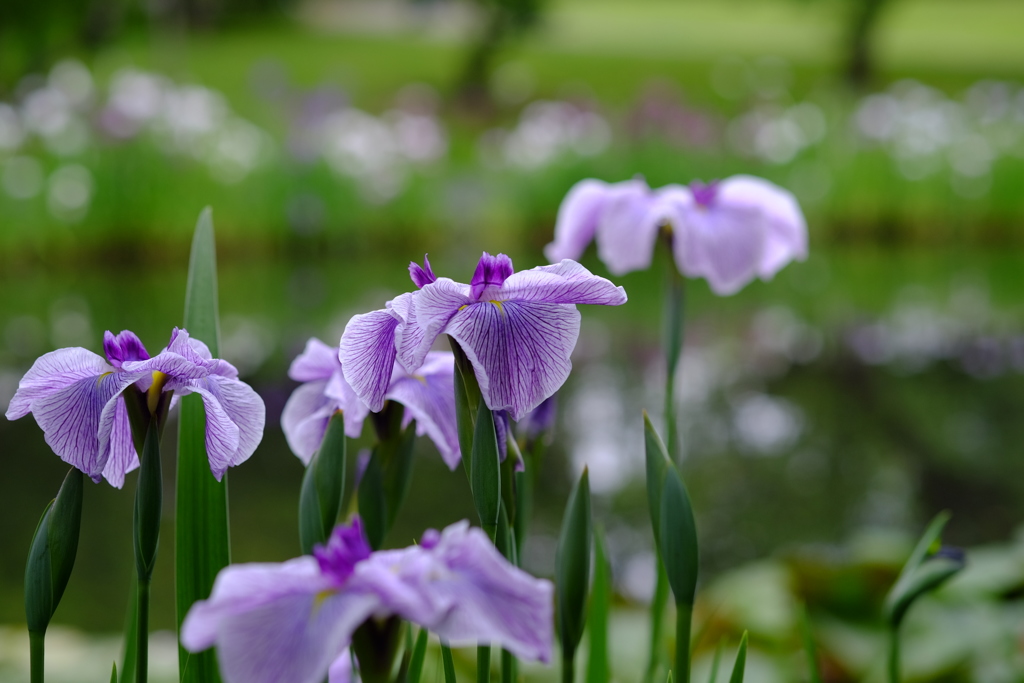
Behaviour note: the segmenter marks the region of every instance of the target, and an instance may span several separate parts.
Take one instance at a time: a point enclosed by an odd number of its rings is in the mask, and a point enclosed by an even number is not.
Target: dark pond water
[[[868,526],[913,532],[939,508],[954,511],[949,540],[962,546],[1008,537],[1024,515],[1024,285],[1024,254],[969,252],[900,252],[859,249],[831,251],[785,269],[773,283],[756,283],[732,298],[715,298],[702,282],[689,285],[685,351],[678,386],[687,479],[697,508],[705,569],[711,573],[802,544],[836,544]],[[403,265],[420,254],[394,251],[376,258],[228,261],[221,268],[222,353],[265,398],[269,423],[263,443],[251,460],[229,474],[234,560],[283,560],[298,553],[296,510],[302,465],[288,450],[277,421],[292,387],[286,366],[312,334],[333,344],[351,314],[381,307],[387,298],[410,288]],[[526,550],[527,565],[542,575],[552,569],[554,537],[571,479],[585,463],[590,467],[598,518],[608,532],[620,593],[639,601],[649,589],[652,561],[642,478],[641,409],[659,413],[664,370],[659,348],[662,272],[657,269],[620,278],[631,299],[622,309],[586,308],[573,374],[560,395],[558,434],[542,466],[535,523]],[[98,351],[103,330],[134,329],[151,349],[160,347],[182,315],[184,264],[157,267],[29,267],[0,274],[0,402],[5,406],[33,358],[56,347],[82,345]],[[93,630],[120,629],[132,569],[131,518],[133,475],[121,491],[103,485],[87,487],[79,561],[57,620]],[[28,418],[12,423],[0,419],[0,624],[23,620],[21,582],[27,545],[38,516],[67,469],[46,447],[35,423]],[[441,526],[474,513],[463,471],[447,472],[430,442],[419,443],[413,487],[388,543],[405,545],[429,526]],[[165,537],[154,581],[154,629],[173,625],[173,457],[166,457]],[[468,279],[475,261],[468,252],[432,259],[438,272]],[[522,269],[538,262],[524,254],[515,260]],[[174,429],[169,429],[164,452],[173,454]]]

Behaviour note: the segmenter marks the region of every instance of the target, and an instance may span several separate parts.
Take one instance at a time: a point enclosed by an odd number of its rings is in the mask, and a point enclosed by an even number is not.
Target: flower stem
[[[456,683],[456,677],[453,658],[450,646],[444,641],[441,642],[441,650],[443,665],[445,683]]]
[[[888,663],[889,683],[900,683],[900,656],[899,625],[892,625],[889,630],[889,644]]]
[[[136,683],[146,683],[148,676],[148,625],[150,586],[149,578],[144,579],[140,577],[138,581],[137,601],[138,607],[137,616],[138,620],[136,633],[137,637],[136,658]]]
[[[692,604],[677,603],[676,624],[676,665],[673,680],[682,683],[689,683],[690,677],[690,662],[691,654],[690,650],[692,615],[693,608]]]
[[[562,667],[562,683],[574,683],[575,672],[574,665],[574,652],[569,656],[563,658]]]
[[[477,649],[477,683],[490,683],[491,647],[488,645],[479,645]]]
[[[44,683],[44,662],[45,640],[45,633],[36,631],[29,631],[30,649],[30,672],[31,683]]]
[[[677,460],[679,448],[675,406],[675,380],[679,361],[682,353],[685,305],[685,283],[671,258],[668,265],[669,270],[666,288],[665,331],[666,374],[664,413],[666,441],[666,449],[672,459]]]
[[[667,574],[665,567],[659,556],[657,560],[657,575],[655,589],[650,608],[651,619],[648,664],[644,679],[645,683],[653,683],[661,660],[661,646],[663,639],[663,631],[664,613],[667,603],[669,592],[669,586]]]

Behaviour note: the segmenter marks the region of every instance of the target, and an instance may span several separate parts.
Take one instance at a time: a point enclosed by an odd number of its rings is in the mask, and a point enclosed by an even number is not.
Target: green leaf
[[[656,544],[660,543],[660,530],[661,498],[666,471],[672,464],[664,444],[651,422],[645,410],[644,412],[645,457],[646,467],[646,482],[649,511]]]
[[[693,605],[698,573],[698,547],[696,527],[690,499],[681,478],[673,466],[666,469],[661,499],[660,530],[660,548],[669,581],[677,604]]]
[[[25,573],[25,602],[27,622],[30,633],[44,634],[59,604],[71,575],[76,558],[80,531],[82,502],[84,489],[82,472],[71,467],[55,499],[48,504],[37,526],[31,545]]]
[[[730,683],[743,683],[745,672],[745,665],[748,642],[748,632],[744,631],[741,639],[736,658],[730,679]]]
[[[477,672],[476,679],[477,683],[490,683],[490,677],[491,647],[488,645],[479,645],[477,648]]]
[[[712,662],[708,683],[716,683],[719,669],[722,651],[721,642],[716,647],[714,656]]]
[[[417,636],[413,650],[407,676],[406,683],[419,683],[421,678],[425,657],[428,640],[428,632],[426,628],[421,628]]]
[[[913,550],[885,601],[884,612],[886,620],[894,627],[898,627],[909,608],[918,597],[937,588],[963,568],[966,564],[961,553],[942,554],[935,554],[940,548],[940,539],[942,531],[950,518],[949,512],[942,512],[935,517]]]
[[[449,340],[455,359],[455,396],[458,436],[463,464],[468,468],[470,464],[465,455],[472,453],[472,445],[478,406],[481,402],[481,392],[471,363],[456,340],[449,336]]]
[[[473,440],[470,473],[471,490],[476,508],[483,528],[493,540],[495,537],[501,502],[500,459],[492,411],[487,407],[485,402],[480,401],[478,409]]]
[[[586,683],[607,683],[610,679],[610,673],[608,651],[608,623],[612,593],[609,567],[603,534],[598,528],[594,534],[594,560],[595,564],[587,627],[589,641]]]
[[[116,663],[115,661],[112,665],[112,670],[110,679],[110,683],[118,683],[118,680]]]
[[[514,655],[506,650],[501,650],[501,677],[502,683],[516,683],[518,670],[517,661]]]
[[[445,683],[457,683],[457,679],[455,671],[454,663],[450,646],[446,642],[442,641],[441,648]]]
[[[329,536],[340,516],[344,493],[347,462],[347,443],[344,416],[341,411],[336,411],[331,417],[316,458],[315,480],[322,522],[322,528],[325,539]]]
[[[137,576],[133,575],[130,588],[124,628],[124,647],[120,677],[120,682],[134,681],[136,674],[138,641],[137,640],[138,619],[137,584]]]
[[[394,522],[409,491],[413,471],[416,422],[412,421],[405,429],[397,432],[393,438],[379,445],[384,453],[384,478],[383,482],[388,514],[386,519],[385,536]]]
[[[154,420],[148,427],[140,460],[139,476],[137,482],[133,523],[133,531],[136,571],[140,581],[148,581],[152,574],[158,549],[163,500],[163,491],[160,443],[157,424]]]
[[[304,474],[300,491],[299,508],[299,540],[302,554],[308,555],[312,554],[314,546],[325,543],[326,537],[318,492],[316,484],[316,467],[318,454],[314,454]]]
[[[179,426],[175,529],[175,567],[177,623],[179,628],[193,602],[209,597],[216,574],[230,563],[230,545],[227,497],[227,475],[218,483],[211,473],[205,446],[205,412],[201,395],[193,394],[181,398]],[[200,215],[193,238],[186,293],[184,325],[192,337],[204,341],[215,358],[219,355],[218,301],[215,244],[211,210],[207,207]],[[192,655],[179,646],[179,670],[182,683],[216,683],[220,678],[214,650]]]
[[[579,480],[570,493],[562,523],[556,555],[556,621],[563,654],[563,666],[572,662],[585,626],[587,596],[589,592],[592,533],[588,469],[585,468]]]
[[[803,605],[801,611],[801,632],[804,645],[804,649],[807,657],[810,683],[821,683],[821,679],[818,667],[816,648],[809,613],[806,605]]]
[[[368,541],[373,550],[380,549],[386,534],[388,525],[387,514],[387,502],[384,490],[383,477],[380,461],[379,444],[372,453],[358,486],[357,496],[359,512]]]

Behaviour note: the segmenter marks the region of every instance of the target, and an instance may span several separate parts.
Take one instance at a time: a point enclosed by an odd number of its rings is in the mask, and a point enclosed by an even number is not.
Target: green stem
[[[899,625],[893,625],[889,631],[889,648],[888,659],[889,683],[900,683],[900,656]]]
[[[446,642],[442,641],[441,650],[444,671],[445,683],[456,683],[456,677],[453,658],[450,646]]]
[[[44,661],[45,639],[45,632],[29,631],[30,649],[30,671],[31,683],[44,683]]]
[[[563,658],[562,667],[562,683],[574,683],[574,652],[572,655]]]
[[[653,683],[661,660],[661,646],[663,638],[663,631],[664,613],[669,593],[669,584],[666,570],[659,556],[657,562],[657,574],[655,591],[650,608],[651,620],[648,665],[644,679],[645,683]]]
[[[676,665],[673,680],[682,683],[689,683],[690,678],[691,638],[692,616],[693,607],[691,604],[677,603],[676,626]]]
[[[477,649],[477,683],[490,683],[490,677],[491,647],[488,645],[479,645]]]
[[[684,281],[675,264],[671,259],[671,250],[669,250],[668,276],[666,287],[665,332],[666,375],[664,413],[666,438],[665,442],[667,451],[672,459],[677,461],[679,448],[675,406],[675,379],[682,350],[685,306],[685,292]]]
[[[501,657],[502,683],[515,683],[517,676],[517,662],[514,656],[506,650],[501,650]]]
[[[150,583],[149,579],[139,578],[137,596],[138,602],[137,622],[136,683],[146,683],[148,676],[148,638]]]

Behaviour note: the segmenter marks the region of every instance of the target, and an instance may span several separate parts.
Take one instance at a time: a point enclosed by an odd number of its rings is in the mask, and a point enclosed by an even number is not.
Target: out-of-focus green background
[[[154,352],[181,321],[188,239],[200,208],[213,205],[219,245],[223,354],[264,397],[269,415],[264,442],[250,461],[229,474],[234,560],[283,560],[297,553],[296,508],[302,466],[286,447],[277,419],[292,388],[285,369],[310,335],[334,344],[348,318],[411,288],[404,266],[428,251],[437,272],[465,281],[482,250],[509,252],[519,269],[540,265],[562,195],[580,178],[620,180],[642,173],[653,186],[746,172],[766,177],[795,192],[808,216],[812,257],[727,299],[713,296],[703,282],[689,283],[686,345],[679,385],[686,476],[697,507],[704,577],[696,656],[705,666],[716,642],[752,629],[751,681],[806,680],[797,633],[798,605],[807,603],[820,640],[826,681],[880,680],[879,603],[915,536],[939,509],[954,512],[947,541],[969,547],[970,570],[908,623],[907,680],[1017,682],[1024,674],[1024,547],[1016,540],[1024,506],[1024,4],[1007,0],[464,0],[91,0],[0,5],[0,404],[6,405],[24,371],[45,351],[76,344],[98,351],[103,330],[134,329]],[[549,575],[561,509],[572,477],[589,464],[598,518],[608,534],[618,601],[615,669],[621,681],[637,679],[644,625],[636,610],[650,597],[654,563],[642,479],[641,409],[661,406],[660,312],[666,255],[650,271],[617,278],[631,297],[622,309],[586,309],[574,372],[559,397],[560,424],[542,471],[539,509],[525,553],[530,570]],[[67,627],[50,646],[53,680],[101,680],[118,641],[82,635],[116,633],[124,616],[131,568],[132,475],[123,490],[88,487],[78,565],[55,621]],[[0,681],[25,679],[21,579],[31,530],[65,471],[30,418],[0,426],[0,664]],[[446,471],[430,442],[423,442],[410,497],[389,543],[404,546],[424,530],[474,515],[463,473]],[[165,532],[152,606],[155,629],[172,627],[173,458],[167,458]],[[606,276],[591,250],[583,263]]]

